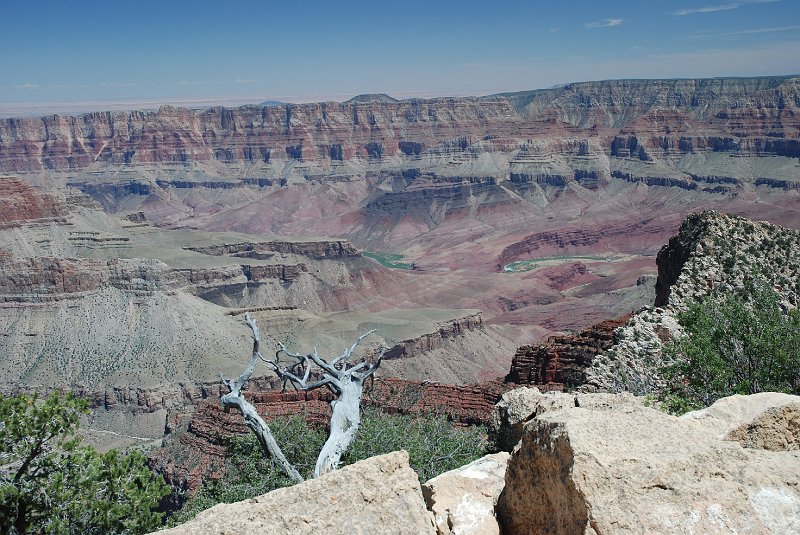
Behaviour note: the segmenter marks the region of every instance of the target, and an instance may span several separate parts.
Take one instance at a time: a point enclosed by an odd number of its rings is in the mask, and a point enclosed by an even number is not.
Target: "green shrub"
[[[364,412],[361,426],[357,437],[344,456],[344,464],[351,464],[359,460],[386,453],[403,449],[408,452],[410,465],[418,474],[420,481],[425,481],[437,475],[468,463],[486,454],[486,428],[482,426],[474,426],[458,429],[443,415],[390,415],[373,408],[367,408]]]
[[[80,415],[87,412],[87,402],[69,395],[54,394],[43,401],[28,396],[0,397],[0,533],[111,534],[150,532],[160,527],[162,514],[154,512],[162,497],[169,493],[169,487],[147,467],[144,455],[138,452],[122,455],[114,450],[102,454],[81,444],[75,435]]]
[[[750,394],[766,391],[773,391],[800,394],[800,313],[796,310],[787,312],[782,309],[778,294],[765,283],[747,283],[742,292],[725,296],[711,296],[693,305],[677,318],[685,331],[685,336],[676,341],[670,350],[677,363],[664,370],[668,381],[668,388],[662,399],[666,408],[675,413],[710,405],[719,398],[734,394]]]
[[[478,425],[458,430],[444,415],[392,415],[373,408],[363,410],[361,424],[356,438],[342,458],[345,465],[373,456],[403,449],[408,450],[410,462],[422,481],[463,465],[484,455],[486,450],[486,429]],[[228,503],[247,499],[293,483],[271,459],[265,456],[257,440],[251,433],[231,440],[228,444],[224,478],[205,483],[170,519],[170,525],[182,523],[192,518],[201,511],[218,503]],[[288,460],[306,477],[311,477],[317,457],[327,436],[324,428],[309,426],[299,415],[289,418],[279,418],[270,422],[270,427]]]

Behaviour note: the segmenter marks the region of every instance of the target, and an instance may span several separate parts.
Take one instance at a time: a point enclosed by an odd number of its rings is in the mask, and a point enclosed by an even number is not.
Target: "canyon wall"
[[[415,168],[415,160],[424,167],[453,158],[460,161],[477,160],[481,154],[497,152],[525,156],[525,150],[536,149],[544,141],[560,140],[549,151],[585,157],[598,150],[612,157],[631,158],[645,162],[674,155],[714,152],[800,157],[800,115],[800,83],[797,78],[775,77],[769,78],[677,80],[625,80],[568,84],[560,88],[476,98],[442,98],[428,100],[337,102],[191,110],[165,106],[155,111],[99,112],[76,116],[1,119],[0,124],[0,172],[15,173],[86,169],[97,163],[120,167],[138,164],[189,164],[193,162],[219,162],[223,166],[235,163],[255,164],[259,176],[236,176],[247,184],[267,187],[288,162],[312,162],[305,176],[330,179],[355,172],[346,162],[361,162],[361,168],[383,161],[390,167]],[[233,183],[174,178],[165,170],[160,187],[235,187]],[[516,170],[516,177],[559,185],[563,180],[558,173]],[[487,167],[489,176],[508,171],[508,161]],[[588,181],[597,179],[588,168],[579,178]]]

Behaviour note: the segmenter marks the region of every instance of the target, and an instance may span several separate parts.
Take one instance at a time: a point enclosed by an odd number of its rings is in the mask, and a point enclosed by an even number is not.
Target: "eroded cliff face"
[[[617,319],[602,322],[585,330],[564,336],[550,337],[546,344],[519,347],[506,381],[521,384],[545,385],[554,383],[586,391],[628,391],[641,395],[657,392],[665,385],[660,370],[666,365],[662,357],[663,345],[682,333],[676,317],[680,311],[712,294],[722,295],[739,291],[749,282],[762,281],[776,290],[786,308],[797,308],[800,291],[798,272],[800,248],[800,232],[764,222],[758,222],[713,211],[704,211],[688,216],[677,233],[657,254],[658,275],[654,305]]]
[[[533,346],[523,346],[518,349],[513,359],[510,371],[504,380],[517,385],[557,385],[561,387],[573,388],[586,383],[586,368],[590,366],[595,358],[612,347],[615,343],[614,330],[623,325],[630,319],[631,314],[620,318],[604,321],[576,333],[550,337],[546,343]]]
[[[298,104],[268,107],[214,108],[198,111],[165,106],[156,111],[103,112],[74,117],[57,116],[0,120],[0,171],[15,172],[85,168],[97,162],[119,165],[142,163],[183,163],[205,161],[261,163],[297,161],[314,162],[331,170],[340,162],[359,160],[367,162],[398,157],[409,161],[421,157],[477,157],[480,153],[518,151],[530,137],[571,138],[599,138],[605,152],[615,156],[645,157],[651,151],[657,154],[732,150],[795,157],[800,155],[797,110],[800,105],[797,78],[775,78],[675,80],[625,80],[568,84],[562,88],[477,98]],[[590,143],[576,142],[574,147],[585,155]],[[569,153],[565,145],[558,152]]]
[[[453,138],[468,139],[472,136],[482,138],[484,127],[489,124],[503,125],[518,120],[518,115],[506,98],[484,99],[437,99],[430,101],[418,100],[388,103],[322,103],[268,107],[214,108],[196,111],[165,106],[156,111],[116,112],[93,113],[77,117],[50,116],[39,119],[7,119],[0,122],[0,169],[9,172],[28,172],[49,169],[83,169],[96,161],[122,165],[140,163],[181,163],[212,160],[227,162],[316,161],[338,162],[357,158],[367,160],[398,154],[414,155],[427,147]],[[444,155],[452,148],[445,144],[436,148]],[[455,150],[462,148],[457,142]]]

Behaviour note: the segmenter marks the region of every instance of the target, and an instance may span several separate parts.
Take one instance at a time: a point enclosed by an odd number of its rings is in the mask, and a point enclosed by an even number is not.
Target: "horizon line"
[[[561,88],[573,84],[613,82],[614,81],[640,81],[721,80],[781,78],[786,79],[800,77],[800,74],[776,74],[775,75],[650,78],[612,78],[600,80],[588,80],[567,82],[543,88],[531,88],[518,90],[496,89],[467,92],[451,91],[397,91],[392,94],[381,91],[357,94],[347,93],[327,93],[300,95],[260,96],[255,95],[247,96],[175,97],[132,99],[99,99],[76,101],[62,101],[18,102],[0,103],[0,118],[19,118],[42,117],[65,114],[74,115],[102,112],[133,111],[145,111],[156,110],[164,105],[190,109],[202,109],[220,106],[226,107],[257,106],[263,102],[276,102],[276,105],[333,102],[343,103],[353,98],[364,95],[386,95],[393,98],[397,95],[399,101],[416,99],[457,98],[481,98]]]

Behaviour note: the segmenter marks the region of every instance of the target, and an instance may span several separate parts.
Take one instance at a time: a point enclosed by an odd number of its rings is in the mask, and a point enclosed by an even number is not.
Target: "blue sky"
[[[290,101],[341,100],[359,93],[385,92],[398,97],[482,94],[538,88],[573,81],[622,78],[741,76],[800,73],[800,0],[683,0],[667,2],[531,1],[358,1],[314,2],[141,0],[130,4],[121,2],[4,0],[0,52],[0,106],[21,103],[191,102],[221,100],[229,103],[273,99]]]

